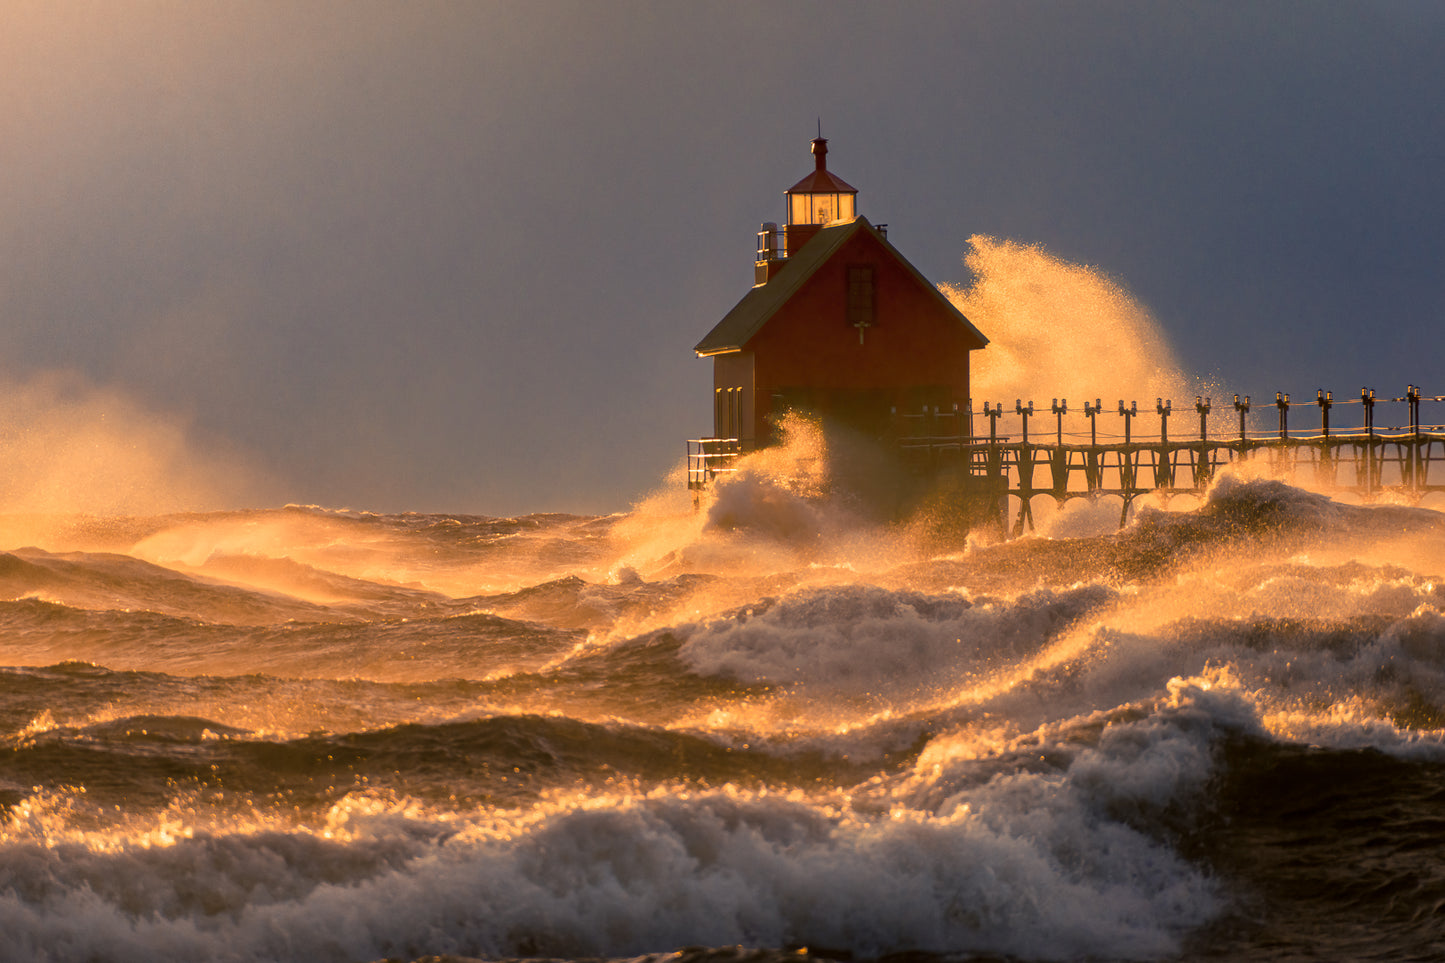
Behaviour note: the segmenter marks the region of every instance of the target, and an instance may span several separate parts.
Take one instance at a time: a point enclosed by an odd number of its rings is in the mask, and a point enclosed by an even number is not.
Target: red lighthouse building
[[[695,347],[696,355],[714,360],[714,437],[694,443],[689,485],[703,487],[712,468],[730,453],[743,453],[776,442],[776,419],[790,410],[816,416],[827,433],[841,432],[885,443],[911,435],[966,437],[968,433],[969,355],[988,341],[888,240],[885,225],[875,226],[855,212],[857,191],[827,169],[827,141],[821,137],[811,142],[816,169],[785,192],[788,221],[782,229],[768,222],[760,230],[754,286]]]

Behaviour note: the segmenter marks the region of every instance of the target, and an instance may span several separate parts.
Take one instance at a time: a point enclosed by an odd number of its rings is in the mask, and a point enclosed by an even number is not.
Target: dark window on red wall
[[[741,420],[741,387],[730,388],[716,388],[715,393],[715,438],[740,438]]]
[[[850,325],[861,328],[873,325],[875,321],[875,305],[873,268],[866,266],[850,266],[848,271],[847,321]]]

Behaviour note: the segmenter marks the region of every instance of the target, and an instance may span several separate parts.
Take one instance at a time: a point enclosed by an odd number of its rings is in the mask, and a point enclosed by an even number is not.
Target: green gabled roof
[[[866,230],[925,288],[931,292],[942,308],[952,315],[978,339],[980,348],[989,341],[967,318],[863,217],[859,216],[850,221],[823,228],[788,260],[786,267],[766,283],[753,287],[693,349],[701,357],[741,350],[838,250],[859,231]]]

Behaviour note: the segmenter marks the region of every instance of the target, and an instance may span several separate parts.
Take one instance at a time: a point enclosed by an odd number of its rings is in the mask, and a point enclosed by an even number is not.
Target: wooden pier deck
[[[916,474],[961,477],[972,494],[994,502],[989,512],[1015,533],[1033,529],[1033,500],[1045,496],[1061,506],[1073,499],[1115,497],[1121,501],[1120,524],[1126,522],[1133,501],[1143,495],[1202,495],[1221,468],[1248,459],[1264,459],[1269,473],[1327,490],[1351,492],[1365,502],[1387,498],[1415,503],[1429,494],[1445,492],[1445,423],[1422,421],[1422,406],[1445,404],[1445,396],[1426,396],[1413,384],[1399,397],[1377,397],[1372,389],[1362,389],[1359,399],[1337,399],[1322,389],[1311,402],[1294,402],[1283,392],[1262,406],[1236,395],[1217,410],[1210,398],[1196,398],[1192,408],[1175,411],[1171,401],[1157,398],[1153,413],[1122,401],[1107,410],[1099,399],[1072,410],[1066,400],[1054,399],[1046,410],[1016,399],[1011,412],[1001,403],[985,402],[977,412],[896,412],[893,440],[907,464]],[[735,438],[690,440],[688,448],[688,485],[697,491],[732,472],[742,453]],[[1342,430],[1335,408],[1358,410]],[[1145,435],[1138,419],[1147,418],[1158,431]],[[1308,417],[1309,428],[1289,427],[1293,409],[1297,425]],[[1184,433],[1178,432],[1180,418],[1189,421]],[[1266,429],[1260,421],[1278,421]]]
[[[1238,417],[1229,434],[1211,433],[1210,416],[1215,409],[1209,399],[1196,398],[1192,411],[1174,412],[1171,401],[1157,399],[1154,412],[1140,411],[1136,403],[1107,410],[1097,400],[1072,413],[1066,401],[1054,400],[1047,410],[1017,401],[1012,412],[987,402],[969,420],[987,419],[988,434],[951,437],[919,435],[898,440],[909,462],[924,471],[947,471],[950,464],[961,468],[995,498],[1010,500],[997,506],[1001,517],[1011,518],[1014,533],[1033,529],[1033,499],[1045,495],[1061,506],[1073,498],[1119,497],[1122,525],[1135,498],[1148,494],[1202,494],[1220,468],[1245,459],[1266,459],[1270,473],[1329,490],[1350,491],[1368,503],[1383,496],[1417,502],[1429,493],[1445,492],[1445,425],[1421,422],[1421,404],[1445,402],[1445,396],[1424,396],[1412,385],[1401,398],[1379,398],[1366,389],[1358,400],[1338,401],[1322,389],[1309,407],[1318,409],[1318,425],[1302,431],[1289,429],[1289,413],[1299,405],[1280,392],[1268,406],[1276,409],[1278,428],[1262,430],[1250,421],[1252,402],[1236,395],[1228,413]],[[1358,425],[1342,430],[1331,424],[1333,408],[1359,406]],[[1189,437],[1171,436],[1170,417],[1197,415]],[[1152,415],[1157,419],[1157,435],[1138,437],[1134,420]],[[1402,423],[1376,424],[1377,403],[1405,416]],[[1050,437],[1030,436],[1031,418],[1052,418]],[[1112,417],[1120,432],[1100,431],[1100,417]],[[1080,431],[1079,416],[1087,420],[1087,432]]]

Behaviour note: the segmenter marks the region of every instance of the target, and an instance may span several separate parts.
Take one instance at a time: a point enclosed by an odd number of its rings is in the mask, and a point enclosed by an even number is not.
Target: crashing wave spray
[[[0,509],[8,513],[77,513],[115,515],[230,507],[252,500],[256,492],[272,486],[237,456],[200,442],[182,420],[150,410],[117,390],[93,386],[75,373],[46,371],[21,382],[0,380],[0,450],[7,470],[0,477]]]
[[[975,354],[971,376],[973,398],[992,401],[1057,397],[1145,401],[1160,397],[1180,400],[1204,392],[1206,386],[1184,374],[1157,320],[1118,283],[1092,268],[1070,263],[1047,253],[1042,247],[975,234],[965,263],[976,279],[970,286],[940,284],[945,295],[992,339],[987,348]]]

